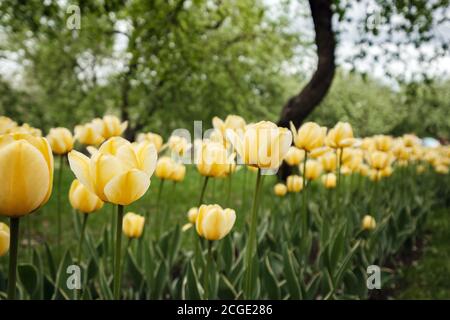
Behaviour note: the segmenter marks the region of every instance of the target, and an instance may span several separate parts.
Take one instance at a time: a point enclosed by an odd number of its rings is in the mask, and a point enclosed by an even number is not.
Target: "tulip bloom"
[[[323,146],[324,144],[326,133],[326,128],[320,126],[316,123],[312,122],[307,122],[302,125],[297,132],[293,123],[291,121],[290,125],[293,136],[294,143],[297,148],[305,150],[308,152],[310,152],[315,149]]]
[[[155,170],[157,155],[155,147],[151,144],[143,142],[137,147],[133,147],[129,141],[119,137],[114,137],[105,142],[99,149],[99,151],[90,158],[77,151],[73,151],[69,153],[69,162],[72,170],[79,181],[90,191],[96,194],[101,200],[115,204],[122,205],[128,205],[142,197],[150,186],[150,178]]]
[[[282,183],[277,183],[274,187],[274,192],[277,196],[281,197],[285,196],[288,190],[286,185]]]
[[[48,201],[52,191],[53,171],[53,157],[49,143],[46,139],[26,134],[10,134],[0,136],[0,174],[2,181],[0,185],[0,215],[16,218],[26,215],[36,210]]]
[[[228,115],[224,121],[217,117],[212,118],[212,122],[214,129],[215,129],[210,138],[212,140],[223,144],[227,149],[229,143],[227,139],[226,140],[227,135],[227,131],[231,130],[232,131],[239,133],[244,131],[246,124],[245,120],[241,117],[236,115]]]
[[[187,212],[187,216],[190,223],[195,224],[197,219],[198,213],[198,209],[197,207],[193,207]]]
[[[79,141],[81,144],[89,146],[96,146],[100,144],[105,140],[98,128],[96,127],[91,123],[83,125],[79,125],[75,127],[75,139]]]
[[[73,149],[74,142],[74,138],[71,133],[68,129],[59,127],[60,128],[52,128],[46,138],[49,142],[51,147],[54,154],[61,155],[65,155]]]
[[[297,175],[290,175],[292,176],[288,176],[286,181],[287,189],[288,192],[292,192],[296,193],[301,191],[303,188],[303,178]]]
[[[353,132],[352,128],[350,124],[346,122],[338,122],[333,128],[329,130],[326,139],[326,144],[330,147],[336,149],[340,149],[350,147],[354,143]]]
[[[307,160],[304,171],[305,169],[304,175],[306,179],[312,181],[312,180],[316,180],[320,175],[322,172],[322,168],[320,163],[316,160]]]
[[[72,207],[77,210],[83,213],[91,213],[98,210],[102,208],[104,203],[97,195],[90,191],[76,179],[72,183],[69,192],[69,201]]]
[[[234,163],[233,159],[234,155],[230,156],[229,157],[227,151],[223,145],[219,143],[206,140],[199,143],[197,150],[196,157],[196,162],[197,168],[200,174],[206,177],[218,177],[225,176],[229,170],[230,165]]]
[[[335,154],[331,152],[329,152],[325,154],[319,159],[322,165],[323,170],[326,172],[332,172],[336,171],[337,163]]]
[[[108,140],[107,139],[120,136],[126,129],[128,125],[128,121],[121,122],[119,118],[115,116],[111,115],[106,115],[101,119],[97,118],[92,121],[92,124],[97,127],[98,132],[102,135],[104,139]]]
[[[174,160],[171,159],[173,158],[167,157],[166,156],[158,159],[156,166],[155,174],[159,179],[166,180],[170,180],[172,177],[176,169]]]
[[[0,116],[0,133],[1,135],[11,133],[13,133],[17,127],[17,123],[8,117],[2,116]]]
[[[336,183],[337,179],[335,174],[333,173],[330,173],[323,175],[321,179],[322,179],[322,182],[326,189],[332,189],[336,187]]]
[[[387,167],[391,163],[390,158],[388,153],[379,151],[372,151],[368,156],[368,162],[371,167],[376,170],[382,170]]]
[[[145,223],[145,217],[139,215],[132,212],[128,212],[123,218],[123,233],[129,238],[137,238],[141,237]]]
[[[365,215],[362,221],[362,229],[370,231],[375,229],[376,227],[376,223],[375,219],[371,216],[369,215]]]
[[[170,180],[174,181],[175,182],[181,182],[184,180],[186,172],[186,166],[180,163],[175,163],[174,165],[174,169],[171,176],[170,175]]]
[[[296,147],[290,147],[284,159],[289,166],[294,166],[300,164],[300,162],[304,159],[305,155],[305,153],[304,151],[299,149]]]
[[[282,128],[271,122],[267,121],[262,121],[255,124],[247,125],[242,135],[239,135],[232,131],[228,131],[228,137],[239,155],[243,163],[262,169],[278,169],[281,163],[288,151],[292,141],[292,135],[290,131],[285,128]]]
[[[29,134],[17,133],[0,136],[0,175],[2,179],[0,186],[0,215],[10,217],[11,237],[11,251],[9,260],[8,295],[9,299],[15,299],[15,294],[19,227],[19,218],[36,210],[48,201],[52,191],[53,169],[53,157],[49,143],[45,138],[37,137]]]
[[[235,222],[236,216],[235,211],[231,209],[223,209],[218,205],[203,205],[200,206],[196,220],[196,228],[198,235],[208,240],[214,241],[219,240],[225,237],[231,230]]]
[[[168,144],[169,149],[177,155],[179,156],[183,156],[190,150],[191,146],[191,145],[186,139],[186,138],[180,136],[172,135],[169,139],[167,144]]]
[[[391,136],[381,135],[377,135],[373,137],[375,144],[376,149],[380,151],[387,152],[392,148],[393,143],[393,139]]]
[[[10,230],[8,226],[4,223],[0,222],[0,257],[6,255],[9,249],[10,243]]]
[[[163,143],[163,138],[159,135],[158,134],[149,132],[150,133],[142,133],[138,134],[137,138],[137,142],[142,142],[146,141],[154,145],[157,152],[158,152],[161,150]]]

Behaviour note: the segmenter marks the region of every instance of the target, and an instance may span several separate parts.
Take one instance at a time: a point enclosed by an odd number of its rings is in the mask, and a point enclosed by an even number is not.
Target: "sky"
[[[356,70],[375,78],[395,89],[397,85],[396,80],[385,75],[388,73],[403,77],[407,80],[419,80],[422,73],[426,73],[430,78],[443,77],[447,78],[450,74],[450,53],[438,58],[427,64],[419,63],[419,56],[421,52],[427,55],[432,55],[436,50],[436,44],[431,43],[423,45],[418,49],[411,45],[406,45],[400,49],[401,60],[388,62],[382,53],[379,45],[372,46],[364,45],[368,55],[365,59],[355,64]],[[313,42],[314,36],[314,30],[307,0],[295,0],[291,1],[286,11],[282,0],[262,0],[268,7],[268,16],[276,19],[283,14],[287,14],[291,22],[290,27],[293,31],[299,32],[304,39]],[[335,18],[333,26],[340,31],[336,55],[337,64],[344,70],[351,70],[353,65],[345,61],[354,55],[360,48],[355,43],[359,36],[357,23],[338,24]],[[297,58],[285,64],[285,70],[292,73],[312,74],[316,64],[316,56],[313,46],[308,48],[299,48]],[[376,12],[375,0],[364,0],[362,1],[354,1],[352,8],[347,15],[356,21],[370,13]],[[6,79],[10,79],[13,83],[16,78],[20,78],[21,66],[14,62],[14,56],[10,56],[9,59],[0,59],[0,74]],[[434,30],[437,36],[450,43],[450,22],[447,22]],[[117,34],[115,48],[119,57],[126,46],[127,37]],[[116,59],[108,65],[115,69],[121,68],[120,59]],[[99,70],[100,78],[102,73],[106,77],[113,70]],[[127,25],[120,22],[117,27],[125,32]],[[450,9],[445,12],[449,21],[450,21]]]

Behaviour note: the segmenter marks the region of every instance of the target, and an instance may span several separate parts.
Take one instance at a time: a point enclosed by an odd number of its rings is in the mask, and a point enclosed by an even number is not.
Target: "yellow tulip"
[[[245,120],[241,117],[236,115],[228,115],[224,121],[217,117],[212,118],[212,123],[215,130],[210,138],[211,140],[222,143],[227,149],[228,146],[228,142],[226,138],[227,131],[242,132],[244,131],[246,124]]]
[[[376,227],[376,223],[375,219],[371,216],[369,215],[365,215],[362,221],[362,229],[370,231],[375,229]]]
[[[161,149],[163,144],[163,140],[161,136],[155,133],[148,132],[150,133],[142,133],[138,134],[137,138],[137,142],[141,142],[146,141],[154,145],[158,153]]]
[[[4,223],[0,222],[0,257],[6,255],[9,249],[10,243],[10,231],[8,225],[7,225]]]
[[[132,212],[129,212],[124,215],[123,219],[122,230],[125,235],[129,238],[137,238],[141,237],[145,223],[145,217],[142,216]]]
[[[406,134],[402,137],[405,147],[412,147],[420,145],[421,141],[420,140],[416,135],[412,134]]]
[[[305,176],[307,180],[314,180],[318,178],[321,174],[322,172],[322,168],[320,163],[316,160],[307,160],[306,163],[306,169]],[[303,170],[303,166],[301,166],[301,170]]]
[[[234,224],[236,219],[236,215],[234,210],[230,209],[223,209],[218,205],[203,205],[199,207],[196,223],[196,228],[198,235],[208,240],[219,240],[225,237],[231,230]]]
[[[434,166],[434,168],[435,172],[441,174],[443,174],[444,175],[449,173],[449,167],[445,165],[441,164]]]
[[[300,192],[303,188],[303,178],[297,175],[290,175],[292,176],[288,176],[286,181],[287,189],[288,192],[296,192],[294,193]]]
[[[350,124],[346,122],[338,122],[333,128],[329,130],[326,139],[326,144],[330,147],[336,149],[346,148],[351,146],[354,142],[353,132],[352,128]]]
[[[109,139],[101,146],[96,154],[89,158],[81,153],[74,150],[69,153],[69,162],[72,170],[79,181],[89,190],[97,195],[101,200],[115,204],[122,205],[127,205],[137,200],[144,195],[150,185],[150,179],[156,167],[157,153],[155,147],[149,143],[142,143],[138,146],[134,146],[128,141],[119,137],[115,137]]]
[[[372,168],[378,170],[382,170],[387,167],[390,163],[390,158],[388,153],[380,151],[374,151],[370,153],[369,152],[367,161]]]
[[[327,152],[329,153],[324,154],[320,159],[322,166],[323,170],[326,172],[336,172],[337,162],[336,154],[332,152]]]
[[[426,168],[424,165],[418,165],[416,169],[417,174],[423,174],[421,173],[425,172]]]
[[[198,213],[198,209],[197,207],[193,207],[187,212],[187,216],[190,223],[195,224],[196,222],[197,217]]]
[[[380,151],[387,152],[392,148],[393,143],[393,139],[391,136],[381,135],[377,135],[373,137],[375,144],[376,149]]]
[[[222,144],[208,140],[205,140],[197,143],[196,153],[196,157],[195,162],[198,170],[201,175],[209,177],[219,177],[223,176],[227,174],[231,166],[234,162],[233,155],[229,156],[227,150]]]
[[[300,164],[300,162],[304,159],[305,153],[304,151],[299,149],[296,147],[290,147],[284,159],[289,166],[294,166]]]
[[[13,130],[10,132],[13,133],[28,134],[37,137],[41,137],[42,135],[42,134],[41,130],[33,127],[26,123],[25,123],[18,127],[17,127]]]
[[[65,128],[57,127],[59,128],[52,128],[46,138],[49,142],[52,149],[53,153],[60,155],[65,155],[73,149],[74,142],[74,138],[69,130]]]
[[[14,131],[17,127],[17,123],[8,117],[2,116],[0,116],[0,134],[4,134],[13,133]]]
[[[323,175],[321,179],[322,179],[322,182],[325,187],[325,188],[330,189],[335,188],[337,183],[337,179],[335,174],[333,173],[329,173],[324,175]]]
[[[372,151],[376,149],[375,144],[375,142],[373,138],[372,137],[368,137],[363,139],[362,140],[360,147],[363,150],[368,151]]]
[[[358,166],[360,167],[356,170],[360,173],[359,174],[366,177],[369,176],[370,172],[370,169],[368,165],[364,163],[362,163]]]
[[[101,119],[94,119],[92,123],[96,126],[97,126],[99,132],[100,132],[104,139],[108,139],[112,137],[117,137],[121,135],[126,129],[128,124],[128,122],[126,121],[122,123],[118,117],[111,115],[106,115]]]
[[[170,150],[179,156],[183,156],[190,150],[191,146],[191,145],[186,139],[186,138],[179,136],[173,135],[169,138],[168,142],[168,146]]]
[[[384,168],[385,169],[380,170],[380,175],[383,177],[388,177],[392,175],[393,171],[392,165],[391,167],[390,165]]]
[[[294,143],[297,148],[305,150],[308,152],[312,151],[314,149],[322,147],[324,145],[326,134],[326,128],[320,126],[316,123],[312,122],[307,122],[302,125],[297,132],[293,123],[291,121],[290,126],[293,136]]]
[[[400,139],[394,145],[392,152],[397,159],[400,160],[409,160],[411,152],[411,148],[407,148]]]
[[[169,157],[165,156],[166,157],[161,157],[157,162],[155,174],[159,179],[170,180],[172,177],[175,171],[175,163],[173,159]]]
[[[79,141],[81,144],[91,146],[96,146],[100,144],[105,140],[101,133],[93,124],[89,123],[84,125],[79,125],[75,127],[75,139]]]
[[[281,183],[277,183],[274,187],[274,192],[276,196],[282,197],[286,195],[287,191],[287,186],[285,184]]]
[[[183,164],[179,163],[174,163],[174,169],[171,176],[170,175],[170,180],[177,182],[181,182],[184,180],[186,172],[186,168]]]
[[[282,128],[271,122],[267,121],[262,121],[255,124],[247,125],[242,136],[232,131],[228,131],[228,137],[239,155],[243,163],[262,169],[278,169],[288,150],[292,141],[292,135],[290,131],[285,128]]]
[[[76,178],[72,183],[69,192],[69,200],[71,205],[74,209],[78,210],[83,213],[90,213],[98,210],[103,207],[103,201],[79,182]]]
[[[27,134],[16,133],[0,136],[0,175],[1,179],[0,188],[0,215],[11,217],[18,217],[26,215],[36,210],[48,201],[52,190],[53,172],[53,157],[50,145],[45,138],[37,137]]]

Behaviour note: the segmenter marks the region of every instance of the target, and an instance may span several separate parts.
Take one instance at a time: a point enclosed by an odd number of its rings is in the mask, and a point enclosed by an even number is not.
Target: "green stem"
[[[245,260],[246,268],[246,276],[245,280],[244,296],[246,299],[250,299],[252,295],[253,291],[252,284],[253,286],[253,275],[252,260],[257,251],[256,244],[257,218],[258,207],[259,201],[259,196],[261,185],[261,179],[262,181],[261,173],[261,169],[258,169],[255,192],[252,205],[252,209],[250,226],[250,230],[246,252],[246,262]]]
[[[229,167],[228,185],[227,196],[227,202],[226,200],[227,207],[230,207],[231,194],[232,182],[232,164],[230,164]]]
[[[19,227],[19,218],[10,218],[10,243],[9,264],[8,287],[8,300],[15,300],[16,284],[17,259],[18,251]]]
[[[303,216],[302,223],[302,231],[303,229],[302,235],[305,236],[307,231],[308,223],[309,223],[307,206],[306,201],[307,203],[306,188],[307,188],[306,183],[306,165],[308,157],[308,153],[305,149],[305,155],[303,163],[303,169],[302,190],[302,207],[303,211],[302,218]]]
[[[82,249],[84,239],[85,231],[89,214],[83,214],[83,221],[80,235],[77,260],[79,265],[81,265]]]
[[[211,266],[212,258],[212,246],[213,242],[212,241],[208,241],[208,248],[207,259],[207,263],[204,276],[205,294],[205,299],[211,299],[210,294],[210,290],[209,275]]]
[[[158,192],[155,209],[155,222],[156,228],[155,233],[156,239],[159,239],[161,232],[161,223],[160,210],[159,210],[162,193],[165,179],[161,179],[160,182]]]
[[[121,276],[121,252],[122,232],[123,214],[124,210],[124,206],[118,204],[118,209],[116,229],[116,243],[114,271],[114,299],[116,300],[120,299]]]
[[[336,212],[336,216],[339,217],[340,215],[340,204],[339,206],[340,198],[340,191],[339,193],[341,186],[341,168],[343,152],[343,148],[339,148],[336,152],[337,162],[336,172],[337,180],[337,184],[335,193],[336,199],[336,209],[335,207]]]
[[[61,189],[62,177],[64,162],[64,157],[62,154],[59,158],[59,166],[57,182],[58,186],[57,203],[57,236],[58,252],[61,253],[61,236],[62,231],[61,210],[61,199],[62,191]]]
[[[199,207],[202,205],[204,196],[205,195],[205,191],[208,183],[209,177],[207,176],[205,176],[201,192],[200,197],[198,204],[198,208]]]

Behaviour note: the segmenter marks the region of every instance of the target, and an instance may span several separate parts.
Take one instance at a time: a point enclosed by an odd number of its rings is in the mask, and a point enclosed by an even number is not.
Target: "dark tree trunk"
[[[291,120],[297,128],[322,100],[326,95],[331,85],[335,72],[335,47],[336,45],[334,32],[332,28],[332,0],[309,0],[310,7],[314,25],[315,33],[315,41],[317,48],[318,62],[317,67],[312,77],[306,86],[299,93],[288,100],[282,110],[278,125],[284,127],[288,127]],[[280,175],[283,179],[290,173],[290,169],[284,164],[280,171]]]

